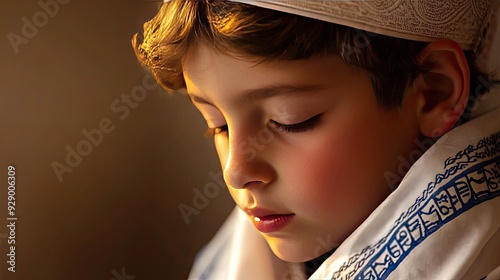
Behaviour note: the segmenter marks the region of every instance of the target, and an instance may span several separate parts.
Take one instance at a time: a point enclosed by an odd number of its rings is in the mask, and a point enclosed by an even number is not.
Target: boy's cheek
[[[348,193],[348,189],[344,188],[350,182],[350,170],[347,170],[346,162],[341,159],[345,156],[340,150],[330,151],[323,149],[317,149],[316,153],[311,153],[297,156],[302,160],[288,161],[296,166],[290,166],[286,180],[288,182],[287,186],[291,187],[288,191],[294,193],[297,201],[292,202],[298,205],[305,204],[311,209],[321,206],[332,207],[332,203],[336,205],[345,201],[345,197]],[[311,205],[317,205],[312,208]]]
[[[300,197],[305,198],[302,203],[308,203],[312,205],[323,206],[329,211],[334,207],[340,209],[348,209],[356,207],[353,203],[365,202],[369,210],[377,205],[384,196],[389,194],[389,189],[385,190],[381,180],[385,162],[377,158],[386,156],[379,148],[377,152],[371,151],[376,147],[372,147],[364,139],[345,137],[327,137],[322,141],[318,141],[317,146],[305,153],[297,156],[301,161],[288,161],[295,166],[290,168],[289,177],[294,177],[295,181],[288,181],[297,187],[296,192],[300,192]]]

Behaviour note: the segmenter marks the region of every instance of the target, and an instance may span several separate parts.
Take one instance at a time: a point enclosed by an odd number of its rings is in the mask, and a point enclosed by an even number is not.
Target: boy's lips
[[[288,224],[292,219],[295,215],[294,213],[280,214],[273,211],[261,208],[254,208],[250,209],[246,209],[246,212],[251,216],[254,225],[260,232],[264,233],[268,233],[280,230]]]

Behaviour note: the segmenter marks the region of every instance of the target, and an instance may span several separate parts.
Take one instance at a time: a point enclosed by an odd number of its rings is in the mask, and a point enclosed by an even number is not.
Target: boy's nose
[[[272,167],[269,162],[265,160],[265,149],[257,149],[255,146],[247,145],[248,143],[244,141],[231,141],[230,139],[229,144],[227,157],[224,169],[224,178],[229,187],[239,189],[265,185],[270,183],[275,175]]]

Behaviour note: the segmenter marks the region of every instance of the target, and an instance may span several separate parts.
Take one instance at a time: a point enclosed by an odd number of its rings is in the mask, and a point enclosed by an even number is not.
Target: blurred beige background
[[[154,89],[143,81],[147,73],[138,66],[130,42],[131,36],[142,28],[142,23],[154,15],[160,2],[140,0],[58,0],[22,1],[0,0],[0,168],[0,279],[105,279],[161,279],[186,279],[195,253],[211,238],[234,205],[225,189],[207,199],[198,215],[191,215],[187,225],[179,209],[181,203],[193,207],[194,189],[204,193],[206,186],[215,182],[209,173],[221,171],[211,140],[202,136],[206,125],[184,95],[168,95],[158,88]],[[10,163],[16,167],[16,272],[7,271],[7,167]],[[93,132],[94,143],[90,146],[84,131]],[[110,133],[96,133],[102,121]],[[80,159],[68,155],[70,150],[83,154]],[[54,161],[59,168],[59,178],[54,169]],[[42,3],[53,3],[47,9]],[[129,98],[129,106],[121,95]]]

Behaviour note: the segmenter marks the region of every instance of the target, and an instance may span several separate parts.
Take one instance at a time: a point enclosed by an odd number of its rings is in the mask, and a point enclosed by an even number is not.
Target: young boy
[[[369,279],[500,279],[500,224],[500,102],[491,89],[485,61],[494,37],[492,15],[498,1],[288,1],[201,1],[173,0],[163,4],[157,16],[145,25],[143,37],[134,36],[133,43],[139,60],[150,69],[160,84],[168,91],[184,90],[203,115],[214,138],[228,188],[238,207],[214,239],[196,260],[190,279]],[[498,109],[476,109],[479,99]]]

